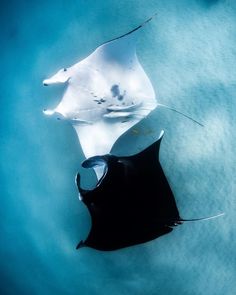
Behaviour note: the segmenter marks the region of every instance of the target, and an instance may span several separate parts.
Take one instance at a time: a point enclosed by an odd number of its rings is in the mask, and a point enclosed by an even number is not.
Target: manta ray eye
[[[63,71],[66,72],[67,70],[67,68],[64,68]]]

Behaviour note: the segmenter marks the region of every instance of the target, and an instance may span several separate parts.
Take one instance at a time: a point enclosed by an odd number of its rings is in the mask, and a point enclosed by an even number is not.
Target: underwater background
[[[0,99],[1,105],[0,128],[0,193],[1,198],[0,215],[0,294],[5,295],[11,294],[58,295],[90,294],[165,295],[179,294],[186,295],[236,295],[236,225],[235,221],[236,203],[236,151],[236,2],[232,0],[133,0],[127,1],[98,0],[16,1],[1,1],[0,7],[1,37],[1,60]],[[186,223],[176,228],[172,233],[144,244],[111,252],[101,252],[89,248],[75,249],[78,242],[86,238],[90,227],[90,219],[87,209],[79,200],[74,178],[79,170],[82,174],[85,187],[93,181],[93,175],[83,171],[80,165],[84,158],[74,131],[67,122],[54,120],[43,115],[43,108],[51,108],[61,101],[63,86],[42,87],[42,80],[52,75],[60,68],[69,66],[84,58],[102,43],[129,31],[154,14],[158,15],[141,31],[137,47],[137,54],[156,91],[158,102],[181,110],[204,124],[204,128],[169,110],[159,109],[150,115],[150,121],[139,123],[139,134],[135,136],[124,135],[124,143],[131,139],[133,146],[147,145],[154,140],[160,130],[165,130],[165,136],[161,146],[160,161],[175,195],[178,207],[183,218],[203,217],[225,212],[224,216],[212,220]],[[129,153],[129,144],[120,145],[120,152]]]

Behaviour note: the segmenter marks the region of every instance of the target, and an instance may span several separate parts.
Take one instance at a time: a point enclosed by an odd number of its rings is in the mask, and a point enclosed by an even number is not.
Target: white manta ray
[[[152,19],[150,18],[137,28],[126,34],[101,45],[90,55],[86,58],[68,68],[64,68],[60,70],[52,77],[43,81],[44,86],[60,83],[67,83],[67,87],[62,99],[56,108],[52,110],[44,110],[44,114],[51,115],[55,114],[58,117],[69,120],[76,131],[82,148],[86,158],[100,154],[100,155],[109,153],[115,141],[126,131],[150,113],[157,105],[153,88],[150,81],[139,62],[136,53],[135,45],[136,41],[136,31]]]

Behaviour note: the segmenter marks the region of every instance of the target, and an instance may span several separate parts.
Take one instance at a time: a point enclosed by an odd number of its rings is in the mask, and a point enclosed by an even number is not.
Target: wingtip
[[[107,41],[100,45],[104,45],[111,42],[122,38],[135,32],[136,31],[137,31],[148,23],[154,18],[155,18],[158,13],[157,12],[155,13],[150,17],[147,19],[142,23],[130,31],[122,35],[115,38],[111,39]]]
[[[77,250],[81,248],[86,246],[85,245],[85,244],[83,240],[82,240],[77,244],[76,249]]]
[[[165,133],[165,131],[163,130],[161,130],[158,140],[162,139]]]
[[[157,16],[158,12],[155,12],[152,16],[147,19],[143,24],[148,23],[149,22]]]
[[[144,26],[151,21],[156,17],[158,13],[157,12],[155,13],[150,17],[144,21],[141,25],[136,28],[137,29],[138,29]]]

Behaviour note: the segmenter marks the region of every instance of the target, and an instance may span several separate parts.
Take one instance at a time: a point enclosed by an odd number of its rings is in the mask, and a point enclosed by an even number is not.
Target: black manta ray
[[[172,231],[172,227],[182,222],[179,213],[173,194],[158,159],[159,152],[162,136],[159,140],[141,152],[135,155],[127,157],[119,157],[111,155],[97,156],[91,158],[83,162],[82,166],[86,168],[91,168],[104,162],[106,168],[104,174],[96,186],[93,190],[85,190],[80,187],[80,174],[77,175],[77,183],[81,198],[87,207],[91,215],[92,221],[92,228],[86,240],[79,243],[78,247],[87,246],[100,250],[114,250],[125,247],[149,241]]]
[[[174,226],[180,224],[184,221],[202,220],[200,219],[184,220],[180,216],[173,193],[170,187],[159,161],[159,151],[164,132],[162,132],[160,139],[144,150],[136,155],[125,157],[119,157],[112,155],[97,156],[90,158],[83,162],[82,166],[85,168],[92,168],[98,165],[105,164],[104,174],[93,190],[84,190],[80,185],[80,174],[77,175],[77,184],[81,199],[87,207],[90,213],[92,221],[92,226],[89,234],[86,240],[79,243],[76,249],[86,246],[104,251],[113,250],[146,242],[159,237],[172,231]]]

